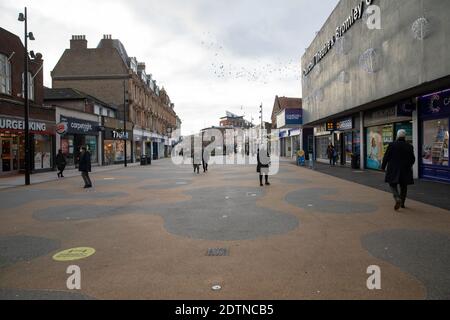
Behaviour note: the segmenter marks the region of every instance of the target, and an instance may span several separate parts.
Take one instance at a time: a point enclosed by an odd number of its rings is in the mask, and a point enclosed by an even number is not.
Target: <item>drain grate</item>
[[[207,256],[216,257],[220,257],[229,256],[229,250],[226,248],[209,248],[207,251]]]

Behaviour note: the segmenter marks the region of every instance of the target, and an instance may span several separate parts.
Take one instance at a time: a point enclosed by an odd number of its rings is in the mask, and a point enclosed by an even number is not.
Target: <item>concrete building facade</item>
[[[449,113],[445,90],[450,88],[450,61],[447,56],[450,49],[450,2],[437,0],[366,0],[341,0],[302,57],[302,81],[304,122],[315,130],[315,157],[319,160],[326,160],[326,145],[334,143],[340,154],[340,163],[344,165],[350,163],[352,157],[359,157],[359,168],[380,169],[381,161],[388,144],[394,140],[397,129],[405,129],[408,134],[408,140],[414,145],[418,161],[414,169],[416,177],[450,182],[450,169],[448,159],[448,131]],[[430,114],[429,105],[436,106],[434,113]]]

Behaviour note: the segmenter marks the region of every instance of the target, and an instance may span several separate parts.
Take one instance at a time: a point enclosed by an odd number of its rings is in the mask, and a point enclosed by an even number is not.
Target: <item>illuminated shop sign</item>
[[[25,130],[25,121],[23,120],[10,118],[6,118],[0,117],[0,129],[11,130],[18,130],[22,131]],[[29,121],[29,129],[30,131],[41,132],[46,132],[47,128],[46,123],[43,122]]]
[[[346,34],[356,22],[362,18],[365,6],[369,7],[373,2],[373,0],[364,0],[354,7],[345,21],[339,26],[336,29],[335,35],[332,36],[331,39],[324,44],[321,50],[318,51],[314,56],[312,60],[308,65],[303,71],[303,75],[307,76],[314,68],[330,51],[334,46],[337,40]]]

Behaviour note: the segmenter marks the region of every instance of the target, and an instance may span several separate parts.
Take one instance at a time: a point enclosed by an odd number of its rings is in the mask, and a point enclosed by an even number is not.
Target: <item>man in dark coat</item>
[[[92,188],[92,183],[89,176],[89,172],[91,172],[91,156],[89,152],[85,146],[82,146],[82,151],[80,155],[79,167],[79,171],[80,171],[85,184],[84,188]]]
[[[395,199],[395,210],[398,211],[400,207],[404,208],[408,190],[408,185],[413,185],[414,183],[412,168],[416,160],[413,146],[406,142],[406,130],[400,130],[397,135],[397,141],[389,145],[384,157],[382,165],[382,170],[385,171],[387,166],[386,177],[386,183],[389,183]],[[400,194],[398,188],[399,184],[400,186]]]
[[[66,164],[66,159],[63,153],[62,154],[62,150],[59,150],[58,154],[56,157],[56,164],[58,171],[58,178],[63,178],[63,171],[65,170]]]
[[[265,185],[267,186],[271,185],[270,184],[268,180],[268,177],[270,165],[270,156],[266,148],[260,148],[262,149],[258,149],[257,160],[257,171],[259,174],[260,186],[263,187],[263,174],[265,177]]]

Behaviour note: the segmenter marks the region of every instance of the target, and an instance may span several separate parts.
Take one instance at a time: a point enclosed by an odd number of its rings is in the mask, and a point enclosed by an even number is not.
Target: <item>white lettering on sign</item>
[[[85,132],[92,131],[93,129],[92,125],[87,123],[80,123],[72,122],[71,124],[71,128],[77,130],[77,131],[81,131]]]
[[[381,27],[377,23],[381,19],[377,19],[380,13],[376,7],[372,6],[373,0],[363,0],[353,8],[352,8],[350,13],[346,20],[339,26],[336,29],[335,35],[332,36],[330,40],[326,41],[322,47],[314,56],[312,60],[306,67],[303,71],[303,75],[306,77],[314,68],[329,52],[334,46],[339,38],[343,37],[351,28],[358,20],[362,19],[364,10],[364,3],[369,10],[368,13],[372,19],[368,23],[369,29],[380,29]]]
[[[129,132],[126,132],[112,131],[113,137],[115,139],[123,139],[127,140],[129,136],[128,133]]]
[[[0,118],[0,129],[13,130],[24,130],[25,128],[25,121],[12,119]],[[29,130],[34,131],[45,132],[47,129],[46,124],[42,122],[38,122],[30,121],[29,124]]]

